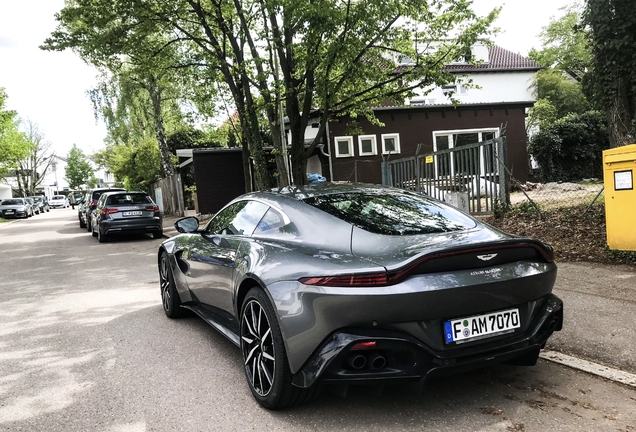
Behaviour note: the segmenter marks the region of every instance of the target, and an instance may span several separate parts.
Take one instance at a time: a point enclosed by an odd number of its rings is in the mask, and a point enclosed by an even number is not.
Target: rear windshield
[[[116,205],[139,204],[143,204],[154,203],[149,196],[145,194],[119,194],[117,195],[113,195],[108,197],[106,205]]]
[[[353,192],[351,193],[332,194],[308,198],[304,202],[369,232],[387,235],[411,235],[437,233],[465,230],[475,226],[475,222],[464,214],[449,207],[416,195],[381,192]]]
[[[20,199],[6,199],[1,202],[2,205],[21,205],[25,203]]]
[[[94,200],[98,200],[101,196],[103,193],[110,192],[114,192],[120,190],[124,190],[122,189],[109,189],[111,190],[105,189],[107,190],[93,191],[92,194],[92,199]]]

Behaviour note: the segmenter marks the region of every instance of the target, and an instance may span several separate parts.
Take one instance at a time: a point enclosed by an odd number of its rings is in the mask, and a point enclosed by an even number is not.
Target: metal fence
[[[505,165],[506,157],[506,141],[504,137],[421,155],[382,163],[383,184],[427,194],[432,197],[449,202],[473,214],[492,214],[497,203],[509,204],[509,172]]]
[[[506,210],[522,210],[529,214],[534,214],[542,219],[548,213],[576,207],[580,208],[581,215],[594,204],[604,204],[604,188],[602,180],[596,178],[582,179],[578,181],[537,183],[533,182],[521,182],[512,177],[512,191],[510,195],[510,207]]]
[[[334,168],[337,168],[339,172],[346,173],[342,178],[343,181],[377,184],[380,178],[378,170],[377,161],[365,160],[350,159],[348,160],[339,160],[334,163]]]

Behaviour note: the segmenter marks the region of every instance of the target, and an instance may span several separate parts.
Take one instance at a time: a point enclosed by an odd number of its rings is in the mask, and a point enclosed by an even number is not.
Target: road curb
[[[545,350],[540,353],[539,357],[545,360],[560,364],[607,379],[614,382],[618,382],[636,389],[636,374],[634,374],[616,369],[610,367],[585,360],[554,351]]]
[[[19,219],[18,219],[7,222],[4,222],[0,224],[0,229],[1,229],[7,226],[11,225],[20,221]]]

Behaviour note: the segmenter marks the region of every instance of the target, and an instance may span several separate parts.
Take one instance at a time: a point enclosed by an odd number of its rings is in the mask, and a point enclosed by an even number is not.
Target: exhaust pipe
[[[381,369],[385,367],[387,362],[385,357],[379,354],[375,353],[374,353],[369,356],[369,357],[368,361],[370,365],[371,369]]]
[[[352,368],[356,370],[360,370],[366,366],[367,362],[366,358],[362,355],[358,354],[354,354],[349,356],[346,360],[346,364]]]

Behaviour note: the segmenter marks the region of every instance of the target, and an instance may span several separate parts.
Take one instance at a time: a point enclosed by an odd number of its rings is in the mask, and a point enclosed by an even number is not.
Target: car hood
[[[376,234],[354,227],[351,240],[352,252],[355,256],[366,259],[372,262],[383,266],[389,271],[406,266],[424,256],[446,250],[452,250],[498,244],[514,238],[514,237],[486,226],[479,224],[475,228],[459,231],[441,233],[403,236],[393,236]]]
[[[28,205],[22,204],[18,204],[20,205],[0,205],[0,210],[13,209],[22,209],[26,207]]]

